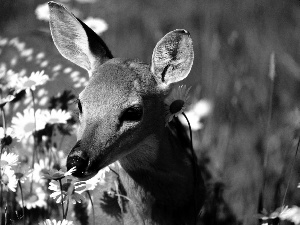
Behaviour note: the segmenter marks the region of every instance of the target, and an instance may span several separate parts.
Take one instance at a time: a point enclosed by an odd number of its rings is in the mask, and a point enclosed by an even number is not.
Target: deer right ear
[[[151,71],[154,75],[155,79],[162,88],[168,88],[170,84],[175,83],[182,80],[187,77],[191,69],[193,63],[194,55],[192,43],[192,40],[189,33],[184,30],[175,30],[165,35],[157,44],[153,52],[152,58]]]
[[[97,62],[101,64],[109,59],[114,58],[106,45],[100,37],[85,24],[77,18],[62,5],[54,2],[48,2],[50,10],[50,28],[53,40],[58,50],[64,57],[81,67],[89,71],[91,70],[93,64]]]

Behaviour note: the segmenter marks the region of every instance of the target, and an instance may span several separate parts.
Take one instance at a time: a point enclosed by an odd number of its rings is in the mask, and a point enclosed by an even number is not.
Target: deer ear
[[[154,75],[157,82],[163,87],[167,87],[171,84],[182,80],[187,77],[191,69],[193,63],[194,55],[193,49],[192,42],[189,32],[182,30],[175,30],[165,35],[157,44],[153,52],[152,59],[151,67],[151,71]]]
[[[101,38],[88,27],[88,26],[78,19],[62,5],[54,2],[48,2],[50,10],[50,28],[53,40],[59,52],[66,58],[81,67],[89,71],[90,71],[94,63],[99,63],[101,64],[113,57],[107,46]]]

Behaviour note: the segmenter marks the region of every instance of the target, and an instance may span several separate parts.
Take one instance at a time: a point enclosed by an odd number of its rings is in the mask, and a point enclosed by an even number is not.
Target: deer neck
[[[150,135],[141,142],[132,153],[120,160],[121,169],[120,174],[120,178],[129,197],[134,197],[138,196],[144,199],[146,196],[160,204],[174,206],[182,206],[186,204],[189,198],[192,198],[193,188],[193,175],[191,162],[188,154],[184,148],[180,147],[182,144],[179,140],[172,135],[169,128],[163,127],[162,131]]]

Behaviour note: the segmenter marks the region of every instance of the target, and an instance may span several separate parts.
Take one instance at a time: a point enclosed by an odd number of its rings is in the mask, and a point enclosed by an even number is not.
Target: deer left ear
[[[157,44],[153,52],[152,59],[151,67],[151,71],[154,75],[155,79],[162,88],[168,88],[170,84],[178,82],[182,80],[187,77],[191,69],[193,63],[194,55],[192,40],[189,33],[185,30],[175,30],[165,35]]]
[[[67,59],[88,71],[92,71],[93,64],[98,63],[102,64],[113,57],[110,51],[102,39],[96,34],[85,24],[77,18],[61,4],[54,2],[49,2],[50,16],[50,28],[52,37],[55,44],[59,52]]]

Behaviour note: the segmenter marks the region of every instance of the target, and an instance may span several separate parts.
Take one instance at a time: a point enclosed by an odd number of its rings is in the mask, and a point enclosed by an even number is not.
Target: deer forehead
[[[80,100],[87,103],[98,103],[102,105],[112,104],[116,105],[121,104],[133,104],[142,100],[142,95],[150,95],[156,92],[156,82],[152,74],[148,65],[136,60],[126,60],[114,58],[99,66],[95,66],[91,73],[91,78],[88,84],[79,96]]]

